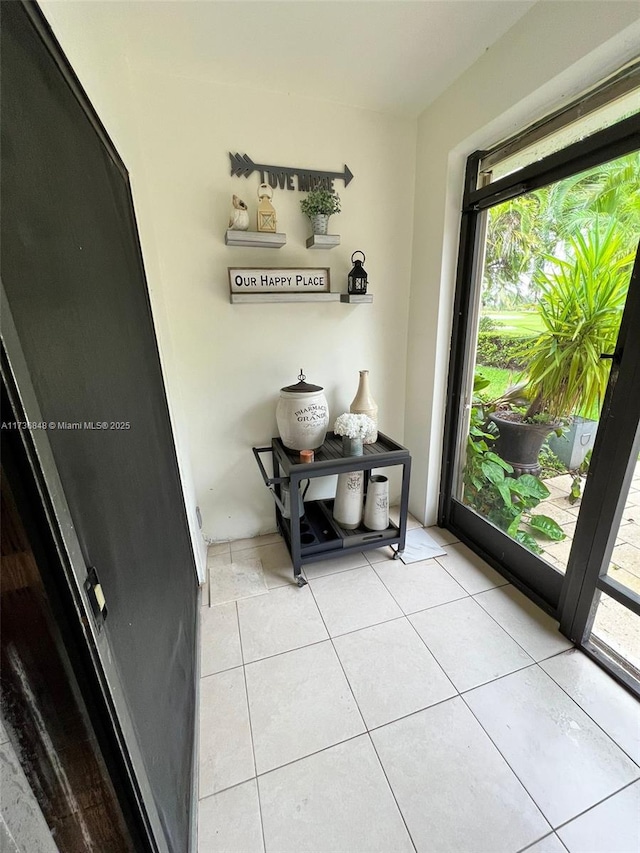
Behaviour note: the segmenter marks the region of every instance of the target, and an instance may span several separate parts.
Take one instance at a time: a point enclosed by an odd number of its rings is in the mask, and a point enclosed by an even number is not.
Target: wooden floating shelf
[[[287,241],[286,234],[282,233],[227,230],[225,234],[225,244],[229,246],[257,247],[266,248],[280,248],[285,245]]]
[[[306,247],[309,249],[331,249],[339,245],[341,241],[340,235],[313,235],[306,240]]]
[[[231,303],[247,303],[288,302],[337,302],[341,300],[341,293],[335,293],[326,292],[316,293],[307,293],[293,292],[291,293],[230,293],[230,299]]]
[[[356,304],[363,303],[373,303],[373,294],[352,294],[344,293],[340,295],[341,302],[346,303]]]

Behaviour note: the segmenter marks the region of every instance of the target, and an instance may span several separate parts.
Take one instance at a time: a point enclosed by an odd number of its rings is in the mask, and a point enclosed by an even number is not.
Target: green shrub
[[[495,331],[499,327],[504,325],[503,323],[496,321],[492,318],[488,316],[485,315],[481,316],[479,321],[478,328],[479,332],[490,332]]]
[[[514,477],[512,466],[492,450],[495,436],[487,431],[485,424],[485,416],[481,406],[472,406],[471,417],[463,479],[464,486],[463,501],[533,553],[542,553],[542,549],[532,534],[554,541],[562,541],[566,534],[552,518],[532,512],[541,501],[549,496],[550,492],[540,479],[530,474]],[[476,390],[480,390],[480,381],[473,384]]]
[[[339,196],[336,192],[332,192],[319,185],[309,191],[307,197],[301,200],[300,204],[302,212],[311,218],[317,215],[333,215],[341,212],[341,201]]]
[[[541,469],[541,473],[540,477],[544,479],[567,473],[567,469],[564,464],[549,447],[548,442],[544,441],[538,459]]]
[[[532,343],[532,338],[528,336],[511,337],[502,335],[494,331],[485,332],[481,331],[478,336],[476,363],[483,366],[496,367],[513,371],[522,371],[526,369],[526,362],[522,352],[526,347]]]

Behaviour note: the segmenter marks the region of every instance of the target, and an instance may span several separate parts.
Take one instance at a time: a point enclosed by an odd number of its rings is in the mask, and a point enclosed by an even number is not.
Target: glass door
[[[511,173],[488,176],[482,172],[483,153],[469,159],[462,226],[439,521],[454,530],[550,611],[563,615],[563,630],[578,642],[606,643],[607,605],[613,586],[593,597],[607,549],[593,542],[589,552],[592,563],[591,594],[584,570],[584,544],[604,521],[604,494],[593,478],[597,469],[611,473],[612,453],[627,443],[626,465],[633,454],[627,435],[635,437],[640,411],[626,425],[627,437],[623,440],[611,406],[627,404],[627,420],[635,406],[620,401],[620,371],[631,370],[622,342],[640,334],[631,305],[630,282],[640,231],[640,154],[637,150],[639,117],[634,116]],[[627,608],[634,594],[634,572],[614,561],[633,554],[621,531],[610,573],[618,572],[616,605]],[[610,485],[610,506],[633,506],[635,492],[624,492],[625,468]],[[618,589],[623,578],[631,599]],[[619,518],[622,527],[637,523]],[[581,619],[574,618],[580,598]],[[605,423],[609,442],[601,437]]]
[[[599,428],[595,451],[579,518],[559,610],[561,630],[593,656],[603,663],[636,692],[640,692],[640,544],[638,507],[640,496],[640,350],[637,345],[640,329],[640,251],[639,247],[631,280],[625,313],[612,366],[612,377],[605,405],[606,411]]]

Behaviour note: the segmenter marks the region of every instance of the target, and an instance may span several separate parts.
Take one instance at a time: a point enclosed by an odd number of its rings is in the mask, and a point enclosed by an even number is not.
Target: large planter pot
[[[494,445],[495,452],[512,466],[516,475],[528,474],[539,476],[541,472],[541,468],[538,462],[538,458],[542,445],[547,437],[557,426],[552,424],[530,424],[508,419],[497,412],[489,415],[489,420],[496,425],[499,432],[499,436]]]
[[[578,468],[582,463],[587,453],[594,445],[598,422],[578,416],[573,416],[571,425],[562,436],[551,435],[549,439],[549,446],[552,451],[564,464],[570,471]]]

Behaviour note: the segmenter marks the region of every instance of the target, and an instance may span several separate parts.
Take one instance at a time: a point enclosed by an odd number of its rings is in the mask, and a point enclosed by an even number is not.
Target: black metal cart
[[[253,451],[265,483],[275,497],[277,526],[286,543],[292,559],[295,579],[299,586],[307,584],[300,570],[304,564],[336,557],[349,552],[397,545],[393,558],[398,558],[405,548],[411,461],[410,453],[407,449],[380,432],[375,444],[365,445],[363,456],[342,456],[342,438],[329,432],[324,443],[316,452],[314,462],[300,463],[299,452],[285,448],[279,437],[273,437],[270,447],[254,447]],[[339,526],[333,518],[333,499],[306,501],[301,507],[300,482],[314,478],[360,470],[365,472],[365,495],[372,469],[401,465],[403,469],[400,510],[398,524],[391,522],[385,531],[370,531],[361,526],[354,530],[348,530]],[[269,477],[260,457],[261,453],[272,453],[273,477]],[[282,484],[289,484],[289,500],[286,511],[282,499]],[[300,517],[302,508],[305,514]]]

